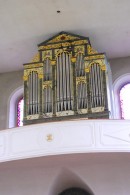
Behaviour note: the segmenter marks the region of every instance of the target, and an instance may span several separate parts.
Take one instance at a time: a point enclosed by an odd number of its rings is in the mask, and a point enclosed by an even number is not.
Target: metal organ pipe
[[[48,86],[45,88],[44,89],[44,113],[48,113],[52,112],[52,88]],[[44,66],[44,81],[50,81],[52,77],[52,68],[50,64],[50,59],[48,58],[46,58]]]
[[[37,114],[39,111],[39,107],[38,109],[39,105],[39,99],[38,90],[39,92],[38,87],[39,89],[38,74],[36,72],[32,71],[29,76],[28,85],[29,92],[28,107],[28,114],[30,115]]]
[[[103,78],[102,71],[99,65],[97,64],[95,64],[91,66],[90,71],[90,84],[91,94],[92,106],[93,108],[98,107],[103,107],[104,105],[104,100],[103,85]]]
[[[72,108],[72,93],[71,95],[72,87],[72,81],[71,68],[70,57],[68,53],[64,52],[62,52],[57,58],[57,90],[57,111],[62,111],[71,110]]]

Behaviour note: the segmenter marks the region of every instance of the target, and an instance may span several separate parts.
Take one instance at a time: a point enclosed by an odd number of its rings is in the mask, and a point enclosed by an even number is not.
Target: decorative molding
[[[88,56],[89,55],[98,54],[98,52],[89,45],[87,45]]]
[[[54,43],[64,41],[68,41],[77,39],[81,39],[80,38],[75,36],[65,34],[59,35],[54,38],[46,43]]]
[[[79,45],[86,44],[89,42],[86,40],[77,40],[79,41],[74,41],[70,43],[70,42],[61,43],[55,44],[50,44],[41,46],[40,45],[38,49],[41,50],[47,50],[59,48],[64,47],[75,45]]]
[[[76,77],[76,85],[80,84],[81,83],[87,83],[86,78],[87,77],[84,76],[80,77]]]
[[[104,59],[105,57],[105,55],[104,54],[100,54],[98,55],[94,55],[85,57],[84,60],[91,60],[100,59]]]
[[[50,87],[52,88],[52,81],[44,81],[43,84],[43,89]]]
[[[24,72],[23,80],[25,81],[28,80],[28,77],[30,73],[34,71],[34,72],[38,73],[38,78],[40,78],[38,79],[43,78],[43,68],[41,67],[39,67],[37,68],[25,69]]]
[[[27,118],[27,120],[38,119],[39,118],[39,114],[35,114],[33,115],[29,115],[25,118]]]

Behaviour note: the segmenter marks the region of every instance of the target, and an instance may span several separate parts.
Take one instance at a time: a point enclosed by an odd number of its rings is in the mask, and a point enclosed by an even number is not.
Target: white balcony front
[[[58,122],[46,123],[34,125],[30,125],[18,128],[14,128],[0,131],[0,162],[30,158],[43,156],[54,155],[66,154],[81,153],[118,152],[130,152],[130,120],[80,120],[66,121]]]

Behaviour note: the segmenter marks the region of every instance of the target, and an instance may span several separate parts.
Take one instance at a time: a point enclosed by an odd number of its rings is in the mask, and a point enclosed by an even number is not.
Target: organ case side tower
[[[31,63],[24,64],[24,125],[37,123],[44,122],[66,120],[80,118],[93,119],[106,118],[110,118],[111,104],[107,101],[111,99],[110,96],[110,92],[108,84],[108,69],[109,65],[107,61],[104,53],[99,53],[93,49],[90,43],[89,38],[64,32],[62,32],[57,35],[46,41],[38,45],[38,52],[34,58]]]

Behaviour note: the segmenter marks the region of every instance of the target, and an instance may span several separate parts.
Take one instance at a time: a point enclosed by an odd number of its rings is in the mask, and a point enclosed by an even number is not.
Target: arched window
[[[128,83],[124,85],[120,90],[120,102],[121,116],[122,119],[130,119],[130,83]]]
[[[22,96],[23,98],[23,86],[20,87],[14,90],[11,94],[9,98],[8,104],[8,108],[7,113],[8,113],[7,120],[7,128],[12,128],[17,126],[17,107],[18,103],[21,98]]]
[[[123,101],[125,101],[123,97],[121,94],[123,93],[124,94],[123,90],[124,91],[126,87],[124,87],[128,84],[130,84],[130,73],[129,73],[122,75],[116,79],[113,85],[114,93],[114,118],[117,119],[124,119],[122,118],[127,119],[123,117],[122,113],[124,112],[124,107],[122,111],[122,107],[124,103],[124,102],[122,104],[122,97],[123,99]],[[130,93],[129,93],[126,95],[130,97]],[[128,109],[128,105],[127,103],[127,107]],[[128,115],[130,116],[130,114]],[[128,118],[130,119],[130,117]]]
[[[18,102],[17,107],[17,125],[18,127],[23,126],[23,106],[24,102],[23,97],[21,97]]]

